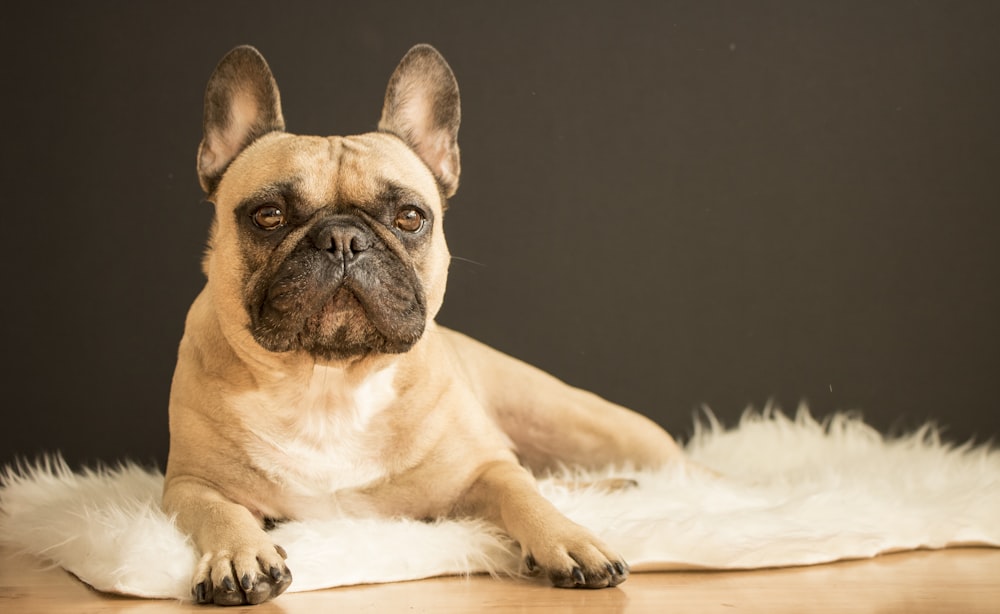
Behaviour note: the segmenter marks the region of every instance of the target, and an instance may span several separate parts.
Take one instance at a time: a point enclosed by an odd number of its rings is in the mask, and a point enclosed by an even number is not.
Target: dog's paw
[[[285,591],[292,581],[292,576],[284,561],[287,556],[282,547],[267,543],[254,548],[246,548],[235,551],[208,552],[203,555],[196,570],[193,580],[192,597],[196,603],[229,606],[235,605],[258,604],[278,596]]]
[[[625,581],[629,574],[629,568],[626,562],[582,527],[559,536],[527,547],[524,563],[529,573],[536,574],[545,573],[553,586],[563,588],[603,588],[616,586]]]

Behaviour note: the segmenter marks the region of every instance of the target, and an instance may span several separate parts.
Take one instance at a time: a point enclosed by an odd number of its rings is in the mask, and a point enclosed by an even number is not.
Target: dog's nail
[[[537,563],[533,556],[529,554],[525,559],[525,563],[526,567],[529,572],[534,572],[537,568]]]
[[[626,570],[624,565],[620,562],[615,562],[614,565],[615,572],[619,575],[625,575]]]
[[[250,575],[247,573],[242,576],[241,581],[241,586],[244,591],[248,591],[253,588],[253,584]]]
[[[223,588],[226,592],[231,592],[235,591],[236,587],[234,582],[232,578],[227,575],[222,582]]]
[[[572,576],[576,584],[582,585],[586,583],[586,579],[582,571],[579,567],[574,567],[572,572]]]
[[[278,553],[283,559],[287,559],[287,554],[284,548],[279,545],[275,545],[274,547]]]
[[[275,581],[279,581],[282,577],[282,570],[276,566],[272,566],[269,570],[269,574],[271,578]]]
[[[196,603],[206,603],[206,582],[201,582],[194,587],[194,595]]]

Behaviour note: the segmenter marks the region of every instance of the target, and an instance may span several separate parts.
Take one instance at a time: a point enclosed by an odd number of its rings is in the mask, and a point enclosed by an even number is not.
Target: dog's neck
[[[342,394],[329,391],[343,391],[343,394],[366,396],[366,390],[375,385],[383,387],[391,386],[393,378],[386,375],[396,372],[399,356],[386,354],[339,360],[323,360],[302,352],[261,355],[259,348],[252,363],[246,363],[247,368],[252,372],[258,388],[284,394],[286,390],[295,395],[301,395],[303,403],[310,404],[312,399],[318,403],[326,395],[327,402],[339,404],[330,394]],[[345,397],[341,401],[349,405],[354,402]]]
[[[397,397],[394,384],[398,368],[394,363],[375,371],[356,372],[337,366],[316,365],[301,377],[282,379],[262,386],[250,393],[260,405],[268,408],[268,415],[296,433],[295,438],[315,438],[317,442],[326,439],[325,432],[334,425],[339,429],[348,424],[355,428],[361,428],[390,405]]]

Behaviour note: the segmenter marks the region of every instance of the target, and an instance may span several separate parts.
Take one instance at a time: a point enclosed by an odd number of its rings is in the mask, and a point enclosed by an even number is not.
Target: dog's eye
[[[423,213],[418,209],[411,206],[403,208],[397,213],[393,224],[399,229],[411,233],[418,232],[424,225],[426,219]]]
[[[276,229],[284,224],[285,218],[284,214],[280,208],[274,205],[264,205],[254,210],[252,214],[252,219],[255,225],[260,228],[266,230],[272,230]]]

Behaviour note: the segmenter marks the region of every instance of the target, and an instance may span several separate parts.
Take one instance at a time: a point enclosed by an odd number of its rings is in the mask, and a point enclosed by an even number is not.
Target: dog
[[[195,602],[225,605],[256,604],[280,595],[293,580],[284,551],[265,530],[274,521],[344,514],[415,518],[476,517],[494,523],[519,544],[525,571],[546,576],[555,587],[615,587],[627,578],[630,568],[613,549],[557,511],[537,490],[534,475],[565,466],[655,468],[683,457],[672,437],[648,418],[582,390],[435,322],[444,297],[450,257],[442,225],[446,209],[459,184],[460,91],[451,68],[433,47],[419,44],[407,52],[390,78],[377,131],[353,136],[300,136],[286,132],[277,85],[263,56],[249,45],[234,49],[219,62],[206,87],[202,141],[197,154],[198,179],[215,211],[203,267],[208,281],[189,309],[170,392],[170,445],[162,503],[201,553],[191,585]]]

